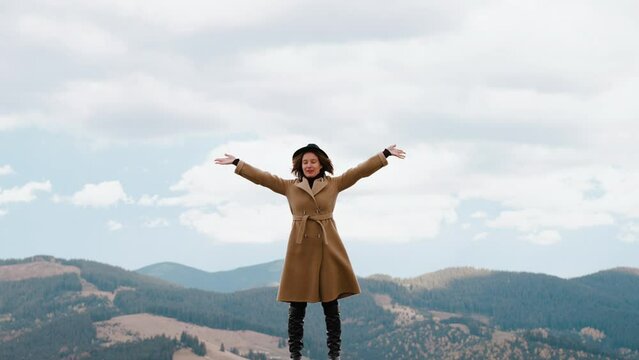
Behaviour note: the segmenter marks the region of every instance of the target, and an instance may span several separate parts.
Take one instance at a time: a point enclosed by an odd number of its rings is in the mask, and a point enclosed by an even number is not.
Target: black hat
[[[294,152],[293,157],[294,158],[299,155],[307,152],[311,152],[315,153],[318,152],[328,158],[328,155],[320,148],[315,144],[309,144],[299,149]]]

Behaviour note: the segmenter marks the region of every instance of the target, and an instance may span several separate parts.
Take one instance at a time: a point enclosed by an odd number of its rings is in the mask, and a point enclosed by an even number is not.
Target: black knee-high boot
[[[306,302],[291,302],[289,307],[288,330],[288,336],[289,350],[291,359],[297,360],[301,360],[302,355],[301,352],[303,348],[303,334],[304,332],[303,327],[306,308]]]
[[[341,338],[341,322],[337,299],[332,301],[322,304],[324,312],[327,332],[327,345],[329,350],[328,355],[330,360],[340,360]]]

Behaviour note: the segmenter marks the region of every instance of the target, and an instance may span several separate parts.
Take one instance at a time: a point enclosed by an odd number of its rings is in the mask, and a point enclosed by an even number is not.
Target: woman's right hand
[[[233,155],[225,153],[225,157],[215,159],[215,163],[221,165],[227,165],[232,164],[235,159],[236,159]]]

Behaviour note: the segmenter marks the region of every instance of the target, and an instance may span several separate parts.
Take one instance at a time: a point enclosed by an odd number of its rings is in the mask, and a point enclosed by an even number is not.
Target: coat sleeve
[[[241,160],[240,160],[235,169],[235,173],[249,180],[254,183],[268,188],[277,193],[285,195],[288,181],[277,176],[256,168]]]
[[[348,170],[341,175],[334,178],[333,179],[337,185],[339,191],[345,190],[355,184],[359,179],[370,176],[375,172],[388,164],[388,161],[382,152],[380,152],[362,163]]]

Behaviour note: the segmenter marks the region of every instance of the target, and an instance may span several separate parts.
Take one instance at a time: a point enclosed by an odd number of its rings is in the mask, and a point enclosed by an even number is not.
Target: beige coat
[[[287,197],[293,219],[277,300],[284,302],[326,302],[360,293],[360,288],[332,216],[338,193],[352,186],[360,179],[368,176],[389,163],[383,153],[379,153],[364,162],[336,177],[328,176],[315,180],[311,189],[306,178],[299,180],[287,180],[256,168],[240,160],[236,168],[236,173],[255,183],[266,187]]]

